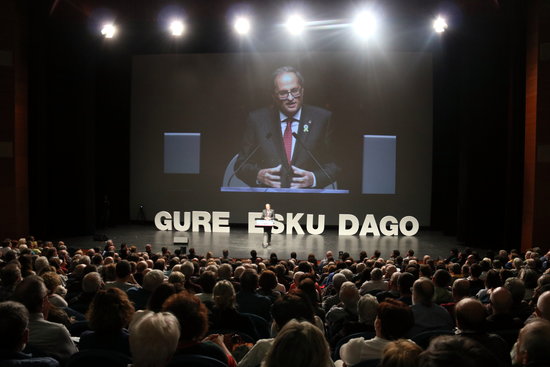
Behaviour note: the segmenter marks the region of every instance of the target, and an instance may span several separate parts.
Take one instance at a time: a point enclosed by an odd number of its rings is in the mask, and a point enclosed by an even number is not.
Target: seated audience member
[[[193,277],[195,273],[195,267],[192,261],[186,261],[181,265],[180,270],[185,276],[185,282],[184,286],[187,291],[193,294],[202,293],[202,287],[198,284],[194,282]],[[192,259],[191,254],[189,254],[189,258]]]
[[[537,317],[550,321],[550,291],[543,292],[537,301],[535,313]]]
[[[388,291],[388,284],[383,278],[383,274],[381,268],[373,268],[370,273],[371,279],[365,282],[361,285],[360,292],[361,295],[383,291]]]
[[[130,356],[130,352],[127,327],[134,313],[134,308],[127,296],[124,292],[117,288],[110,288],[110,289],[98,291],[92,302],[86,315],[91,331],[85,331],[81,334],[79,346],[80,350],[91,349],[97,349],[112,350]]]
[[[388,343],[383,350],[383,354],[379,367],[418,367],[418,357],[422,350],[419,346],[410,340],[403,339],[399,339]]]
[[[0,272],[0,277],[1,281],[0,288],[0,302],[4,301],[9,300],[14,291],[16,286],[22,279],[21,271],[17,265],[12,263],[4,266]]]
[[[196,294],[198,298],[210,308],[212,307],[213,303],[213,289],[216,284],[216,274],[211,271],[204,271],[200,276],[199,281],[198,281],[202,288],[202,292]]]
[[[281,293],[276,290],[278,283],[275,273],[269,270],[264,270],[259,277],[259,285],[258,294],[268,297],[271,301],[273,303],[277,298],[281,296]]]
[[[167,312],[157,313],[149,311],[141,311],[136,313],[129,327],[129,338],[130,348],[132,355],[133,367],[164,367],[171,359],[177,347],[180,334],[180,327],[177,318],[172,314]]]
[[[340,289],[340,295],[341,303],[332,307],[330,311],[326,315],[326,319],[329,339],[333,338],[343,326],[344,324],[358,321],[358,312],[357,305],[360,297],[359,292],[354,283],[348,281],[343,284]]]
[[[315,324],[315,318],[313,309],[304,297],[297,294],[287,294],[276,300],[272,307],[273,321],[276,331],[281,330],[290,320],[295,319],[301,321],[306,321]],[[239,363],[239,367],[254,367],[260,365],[267,353],[273,343],[273,338],[261,339],[255,343],[255,344]]]
[[[398,286],[400,295],[398,300],[410,306],[412,305],[412,288],[415,281],[414,275],[408,272],[403,272],[398,279]]]
[[[44,320],[48,313],[49,305],[47,301],[47,290],[41,277],[34,275],[30,275],[23,279],[17,286],[12,296],[12,300],[23,304],[27,309],[29,313],[29,335],[28,346],[35,350],[51,355],[62,363],[68,360],[71,355],[77,352],[77,349],[73,342],[67,329],[64,325]]]
[[[319,329],[309,322],[292,320],[285,325],[278,334],[266,356],[262,366],[265,367],[280,367],[284,366],[303,367],[329,367],[333,365],[331,360],[329,347],[323,335]]]
[[[511,312],[514,317],[518,317],[522,323],[532,314],[533,308],[529,304],[524,298],[526,292],[526,288],[524,283],[520,278],[511,277],[506,279],[504,283],[504,288],[508,289],[512,295],[513,303],[512,307]]]
[[[465,338],[458,336],[453,336],[447,335],[437,337],[432,340],[427,350],[423,352],[419,355],[419,367],[481,367],[496,366],[500,363],[493,354],[489,352],[486,348],[474,340],[469,338]]]
[[[414,315],[414,327],[410,330],[409,335],[410,337],[417,335],[422,332],[430,330],[452,330],[454,323],[449,313],[442,307],[432,302],[434,294],[434,285],[428,278],[421,278],[414,282],[413,289],[413,305],[411,308]]]
[[[69,306],[74,310],[82,314],[86,313],[95,295],[104,285],[104,284],[99,273],[95,272],[92,272],[85,275],[82,281],[82,292],[71,300],[69,302]]]
[[[180,336],[177,349],[175,354],[196,354],[205,356],[216,359],[231,366],[235,366],[236,364],[231,354],[223,342],[223,335],[214,334],[203,340],[208,328],[208,312],[206,306],[194,295],[186,291],[182,291],[169,297],[165,302],[163,306],[163,311],[172,313],[178,319],[180,327]]]
[[[152,294],[164,281],[164,275],[161,270],[155,269],[147,272],[143,278],[143,283],[142,287],[133,287],[128,289],[127,293],[129,299],[134,305],[135,310],[141,310],[146,308],[149,299]]]
[[[163,307],[164,302],[171,296],[174,294],[179,293],[174,284],[167,283],[163,283],[153,292],[150,298],[146,309],[155,312],[161,312]]]
[[[398,284],[398,280],[402,273],[395,271],[391,276],[389,281],[388,284],[388,290],[386,291],[382,291],[376,294],[376,299],[377,297],[378,302],[383,302],[386,298],[390,298],[397,299],[400,297],[399,287]]]
[[[346,282],[347,279],[344,274],[338,273],[333,276],[332,280],[332,284],[333,288],[336,293],[332,295],[325,298],[322,303],[322,307],[326,314],[332,307],[340,303],[341,301],[339,297],[339,292],[343,283]]]
[[[185,289],[185,275],[179,271],[172,271],[168,278],[168,283],[173,284],[179,293],[180,290],[181,291]]]
[[[46,272],[41,275],[48,291],[48,302],[52,305],[59,308],[64,308],[68,306],[67,301],[58,293],[60,288],[62,288],[61,292],[63,293],[67,291],[62,287],[62,282],[60,277],[57,273],[53,272]]]
[[[480,278],[480,277],[482,273],[482,267],[478,264],[476,263],[470,266],[470,275],[468,279],[470,283],[470,296],[475,297],[480,290],[484,289],[485,285],[484,281]]]
[[[518,366],[541,367],[545,367],[549,365],[549,360],[548,356],[550,335],[550,322],[542,319],[527,324],[520,332],[515,348],[515,362]]]
[[[240,312],[255,314],[263,318],[268,321],[271,319],[270,313],[271,301],[268,297],[262,296],[255,291],[258,287],[259,278],[255,270],[249,269],[244,271],[240,278],[241,290],[236,297],[238,308]]]
[[[451,280],[451,276],[446,270],[442,269],[438,269],[434,274],[433,278],[434,288],[434,293],[433,302],[439,305],[445,303],[453,302],[452,293],[451,293],[448,288],[450,284]]]
[[[391,341],[403,338],[414,324],[413,314],[410,308],[402,302],[392,299],[389,299],[379,304],[377,317],[375,321],[375,328],[376,336],[370,340],[366,340],[361,337],[352,339],[343,345],[340,349],[341,360],[348,366],[352,366],[362,361],[382,358],[385,346]]]
[[[329,343],[333,348],[337,344],[339,340],[346,336],[357,333],[364,332],[375,332],[374,324],[377,314],[379,303],[375,297],[369,294],[367,294],[359,298],[357,303],[358,321],[353,321],[345,322],[340,329],[333,335],[329,341]]]
[[[493,334],[486,333],[486,309],[480,301],[472,298],[466,298],[457,303],[455,310],[456,314],[457,335],[475,340],[485,347],[499,359],[501,366],[509,366],[511,362],[509,352],[511,347],[500,336]]]
[[[448,303],[442,304],[440,305],[448,311],[454,321],[455,315],[455,307],[458,302],[465,298],[469,297],[469,281],[464,278],[454,280],[452,287],[452,295],[453,301]]]
[[[476,295],[476,298],[480,300],[481,302],[485,304],[489,303],[490,299],[489,299],[491,294],[494,290],[502,285],[500,274],[496,270],[490,269],[492,270],[487,271],[486,276],[484,282],[485,288],[480,290]]]
[[[211,312],[210,321],[210,330],[214,331],[219,330],[235,331],[242,332],[256,339],[256,331],[252,322],[248,317],[236,310],[236,296],[232,283],[226,280],[220,280],[215,286],[213,292],[214,305]]]
[[[318,284],[310,277],[305,277],[300,283],[298,289],[307,297],[311,304],[317,317],[324,321],[325,318],[325,311],[321,308],[319,292],[317,288]]]
[[[29,333],[28,324],[29,326],[29,314],[26,308],[22,304],[11,301],[0,302],[0,339],[0,366],[37,367],[55,367],[59,366],[59,362],[54,359],[49,357],[35,358],[30,354],[23,353],[22,351],[28,341]]]
[[[488,331],[521,329],[522,324],[521,320],[513,315],[512,314],[513,301],[512,296],[509,290],[503,287],[498,287],[490,294],[490,304],[491,314],[487,318],[487,329]]]
[[[116,278],[114,281],[108,281],[105,285],[105,289],[116,288],[126,292],[133,287],[139,287],[139,285],[133,278],[131,271],[131,264],[127,260],[123,260],[116,264],[115,268]]]

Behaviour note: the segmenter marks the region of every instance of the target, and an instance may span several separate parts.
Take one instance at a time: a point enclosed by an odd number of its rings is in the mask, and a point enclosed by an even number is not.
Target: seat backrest
[[[431,340],[436,337],[442,335],[453,335],[453,332],[448,330],[430,330],[418,334],[412,337],[411,340],[412,340],[423,349],[427,349]]]
[[[378,367],[380,364],[380,359],[371,359],[373,360],[368,360],[360,362],[350,367]]]
[[[269,338],[271,337],[270,332],[270,326],[268,322],[263,318],[257,315],[248,313],[242,313],[242,315],[246,316],[251,320],[254,327],[255,328],[258,339],[264,339]]]
[[[86,349],[71,356],[65,367],[95,367],[99,366],[120,367],[127,367],[127,365],[132,363],[131,358],[124,354],[115,351],[99,349]]]
[[[228,367],[228,365],[216,359],[209,357],[200,355],[188,354],[190,355],[182,354],[177,354],[173,358],[167,366],[168,367]]]

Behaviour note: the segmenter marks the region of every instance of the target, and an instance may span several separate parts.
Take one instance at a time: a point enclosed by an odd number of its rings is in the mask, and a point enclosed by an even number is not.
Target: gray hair
[[[304,79],[301,73],[295,68],[291,66],[284,66],[277,68],[272,74],[272,80],[271,78],[272,83],[272,87],[274,86],[275,80],[279,75],[286,73],[294,73],[298,79],[299,82],[302,87],[304,86]]]

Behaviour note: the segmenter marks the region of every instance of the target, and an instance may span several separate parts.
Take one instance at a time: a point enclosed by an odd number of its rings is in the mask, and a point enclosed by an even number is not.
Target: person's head
[[[536,308],[536,313],[538,317],[545,319],[549,321],[550,321],[550,291],[545,291],[547,292],[542,293],[538,299],[537,301]]]
[[[463,278],[459,279],[458,279],[453,283],[452,290],[452,295],[455,302],[457,302],[469,296],[470,283],[467,279]]]
[[[261,274],[259,278],[259,287],[264,290],[266,291],[270,291],[274,289],[277,285],[278,284],[277,279],[277,278],[274,272],[269,270],[264,270]]]
[[[448,286],[451,280],[451,276],[447,270],[442,269],[438,269],[434,274],[433,279],[433,283],[434,283],[436,287],[444,288]]]
[[[116,264],[116,276],[118,280],[125,281],[128,279],[131,274],[131,265],[127,260],[123,260]]]
[[[268,210],[272,209],[271,208],[270,204],[268,203],[265,204],[265,209]]]
[[[501,286],[502,284],[499,272],[495,270],[491,269],[492,270],[487,271],[485,282],[485,287],[488,289],[494,289]]]
[[[358,314],[359,317],[358,322],[373,326],[377,315],[377,311],[379,304],[376,298],[373,295],[367,294],[360,297],[360,298],[357,304]]]
[[[226,280],[230,280],[232,275],[232,269],[231,265],[226,263],[221,265],[218,270],[218,278],[221,279]]]
[[[377,317],[375,321],[375,328],[377,336],[381,337],[387,340],[395,340],[404,337],[405,335],[414,324],[414,317],[411,308],[404,303],[400,301],[389,298],[380,303],[378,307]]]
[[[35,275],[31,275],[24,278],[16,287],[12,296],[12,300],[23,304],[30,313],[38,313],[43,311],[47,298],[47,289],[42,278]]]
[[[375,268],[371,270],[371,280],[374,281],[380,281],[382,278],[383,274],[381,269],[379,268]]]
[[[0,273],[0,278],[2,281],[2,286],[8,288],[14,287],[16,285],[22,280],[21,270],[17,265],[12,263],[7,265],[3,267]]]
[[[126,293],[117,288],[110,288],[110,289],[98,291],[94,297],[90,305],[86,315],[90,328],[99,334],[105,334],[116,333],[123,328],[127,327],[134,313],[134,307],[127,297]]]
[[[133,364],[134,367],[160,367],[165,366],[176,350],[180,334],[180,327],[177,318],[172,314],[167,312],[155,313],[151,311],[143,311],[136,314],[129,327],[129,341]]]
[[[383,351],[383,353],[379,367],[418,367],[418,355],[422,352],[422,348],[412,341],[404,339],[398,339],[387,344]]]
[[[211,294],[215,285],[216,285],[216,275],[214,272],[210,271],[206,271],[201,274],[201,275],[199,279],[199,283],[202,287],[204,293],[206,293]]]
[[[473,339],[465,337],[445,335],[446,336],[439,336],[431,340],[429,347],[419,355],[419,366],[426,367],[480,367],[495,366],[500,364],[494,355],[489,350]]]
[[[254,292],[258,287],[259,278],[255,270],[251,269],[246,269],[242,274],[240,278],[241,290],[249,292]]]
[[[180,340],[189,342],[201,340],[207,331],[208,327],[208,312],[206,306],[196,296],[184,291],[168,297],[163,306],[163,310],[174,314],[178,320],[180,325]]]
[[[345,275],[341,273],[338,273],[333,276],[333,286],[338,293],[343,283],[347,281],[347,279]]]
[[[415,281],[415,279],[414,275],[408,272],[404,272],[399,276],[398,281],[397,280],[398,284],[399,291],[402,296],[405,295],[409,295],[411,294],[412,290],[411,290]]]
[[[84,293],[95,293],[103,287],[103,282],[99,273],[95,272],[90,272],[83,277],[82,284],[82,289]]]
[[[498,287],[492,292],[490,296],[490,300],[491,308],[494,314],[509,314],[513,305],[513,301],[511,292],[507,289],[503,287]]]
[[[150,271],[146,273],[143,279],[143,288],[147,291],[152,292],[160,285],[164,282],[164,275],[162,271],[160,270],[155,269]]]
[[[280,329],[288,322],[293,319],[302,320],[312,322],[314,322],[314,311],[311,305],[302,293],[290,293],[281,297],[274,302],[271,312],[276,325]]]
[[[174,284],[182,287],[185,282],[185,276],[182,272],[176,271],[172,271],[169,277],[168,278],[168,283]]]
[[[516,364],[525,366],[530,363],[543,362],[547,363],[548,359],[548,342],[550,339],[550,321],[544,320],[536,320],[536,321],[529,323],[520,331],[516,345]]]
[[[345,308],[349,310],[357,310],[357,303],[360,297],[359,291],[353,282],[346,281],[342,285],[339,292],[339,298],[344,305]]]
[[[484,325],[486,320],[486,310],[482,303],[476,299],[470,298],[464,298],[456,304],[455,308],[455,312],[456,322],[458,328],[463,331],[476,331],[483,330]]]
[[[330,352],[328,344],[322,332],[315,326],[309,322],[292,320],[285,325],[278,334],[273,343],[264,360],[263,367],[285,367],[289,366],[300,367],[316,367],[329,365],[330,357]]]
[[[293,117],[302,106],[303,104],[304,87],[303,89],[303,78],[299,72],[295,68],[288,66],[284,66],[274,71],[273,76],[273,99],[279,110],[289,117]]]
[[[164,303],[169,297],[178,292],[178,290],[174,284],[170,283],[163,283],[154,290],[150,297],[147,305],[147,309],[154,312],[161,312]]]
[[[521,279],[514,277],[510,277],[505,280],[504,284],[504,288],[508,289],[512,296],[514,303],[519,305],[523,300],[525,295],[526,288],[524,283]]]
[[[12,352],[19,352],[24,349],[25,346],[28,341],[29,331],[28,327],[29,319],[29,312],[23,304],[11,301],[0,302],[0,331],[0,344],[4,350]]]
[[[421,304],[427,306],[431,306],[434,293],[434,285],[429,279],[425,278],[420,278],[414,282],[413,289],[413,304]]]
[[[235,291],[233,285],[230,281],[224,280],[220,280],[215,284],[213,291],[213,299],[216,306],[221,309],[231,309],[235,308],[236,300],[236,296]]]

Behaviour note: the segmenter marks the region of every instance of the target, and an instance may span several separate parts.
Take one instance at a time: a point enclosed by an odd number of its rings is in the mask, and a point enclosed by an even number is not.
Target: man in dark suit
[[[235,167],[241,167],[236,175],[248,185],[279,188],[322,188],[334,182],[340,169],[334,162],[334,158],[331,152],[332,137],[331,112],[321,108],[303,104],[304,93],[303,78],[299,72],[292,67],[287,66],[277,69],[273,74],[273,98],[275,106],[254,111],[249,115],[241,149]],[[322,169],[318,166],[301,144],[300,140],[321,164]],[[258,146],[258,151],[251,153]]]
[[[274,220],[275,218],[275,213],[273,209],[271,209],[270,205],[271,204],[267,203],[265,205],[265,209],[262,210],[262,219],[265,220]],[[272,244],[271,243],[272,226],[264,226],[264,243],[268,245]]]

